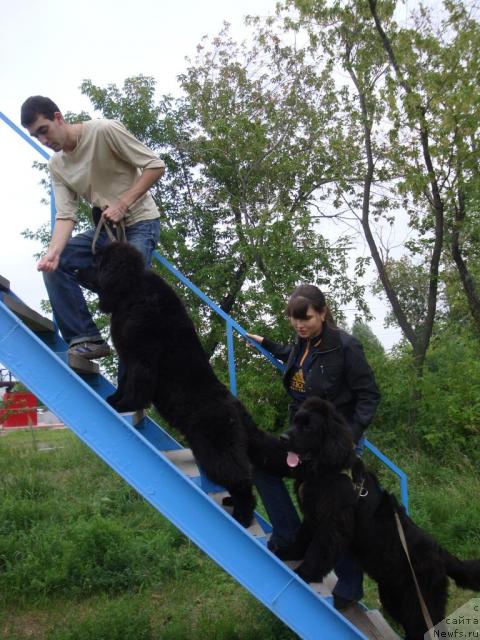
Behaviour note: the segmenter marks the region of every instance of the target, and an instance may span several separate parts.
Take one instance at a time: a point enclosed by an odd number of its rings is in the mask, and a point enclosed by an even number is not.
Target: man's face
[[[55,112],[53,121],[42,115],[37,116],[36,120],[30,125],[26,127],[32,137],[34,137],[38,139],[40,143],[56,152],[63,149],[66,139],[67,131],[65,122],[62,116],[59,112]]]

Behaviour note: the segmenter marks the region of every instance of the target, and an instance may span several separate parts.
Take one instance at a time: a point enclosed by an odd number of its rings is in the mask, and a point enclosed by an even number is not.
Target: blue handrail
[[[47,152],[37,143],[4,114],[0,110],[0,119],[2,120],[30,145],[48,161],[50,158],[50,154]]]
[[[218,315],[226,322],[226,330],[229,376],[231,392],[236,396],[237,392],[233,332],[233,328],[246,340],[250,343],[275,366],[282,372],[285,367],[265,349],[256,342],[247,337],[247,332],[238,323],[221,309],[217,304],[201,291],[198,287],[179,271],[165,258],[158,251],[154,251],[154,258],[166,268],[181,282],[191,290]],[[376,456],[394,473],[400,478],[401,498],[408,513],[408,482],[406,474],[383,454],[375,446],[365,439],[365,446]],[[12,121],[0,111],[0,118],[21,137],[46,159],[50,160],[50,155],[31,138],[27,135]],[[53,189],[50,187],[50,200],[51,220],[52,228],[55,220],[55,205]]]

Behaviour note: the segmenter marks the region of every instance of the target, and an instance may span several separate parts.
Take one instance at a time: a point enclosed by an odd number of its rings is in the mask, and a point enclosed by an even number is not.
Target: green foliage
[[[368,356],[369,360],[372,358],[381,359],[386,357],[385,350],[383,346],[371,329],[366,323],[356,320],[352,326],[351,334],[361,342]]]
[[[51,640],[104,640],[156,640],[151,620],[152,612],[150,607],[145,605],[140,598],[123,597],[113,601],[105,600],[97,604],[95,608],[79,621],[75,620],[67,621],[65,627],[54,631],[50,636]]]
[[[464,458],[477,463],[480,459],[480,397],[478,391],[480,387],[480,368],[477,355],[479,346],[476,337],[464,329],[448,325],[435,335],[426,360],[422,377],[418,378],[417,373],[412,365],[411,350],[407,344],[400,345],[386,357],[366,347],[368,358],[373,367],[382,395],[382,399],[373,425],[370,430],[372,438],[380,438],[383,446],[396,446],[395,440],[405,440],[406,444],[418,447],[433,454],[446,465],[450,459]],[[415,406],[409,399],[418,393],[420,399]]]
[[[82,92],[89,97],[95,110],[106,117],[119,119],[141,140],[162,155],[167,165],[166,175],[152,191],[161,212],[161,252],[223,309],[248,326],[252,318],[271,313],[279,321],[286,297],[298,282],[314,282],[334,291],[338,305],[353,301],[363,306],[363,286],[348,276],[347,261],[352,242],[345,235],[332,242],[319,232],[318,219],[308,202],[320,185],[331,184],[342,173],[337,170],[338,132],[330,124],[337,107],[334,82],[328,76],[318,77],[292,43],[278,48],[278,34],[253,24],[252,45],[236,44],[226,28],[212,41],[205,40],[199,48],[197,57],[180,77],[181,98],[163,96],[155,103],[155,81],[143,75],[125,80],[122,87],[111,85],[102,89],[86,79],[82,84]],[[221,338],[220,325],[207,308],[202,308],[191,292],[185,289],[183,295],[201,333],[208,354],[214,354]],[[46,235],[43,229],[38,235],[45,243]]]
[[[42,432],[39,437],[51,447],[48,451],[35,448],[27,433],[12,433],[0,439],[0,620],[3,639],[24,640],[33,625],[37,640],[159,638],[209,638],[249,640],[262,636],[268,640],[293,639],[293,634],[218,568],[120,479],[109,470],[67,431]]]
[[[0,523],[0,587],[3,598],[10,602],[19,600],[40,601],[58,593],[84,597],[97,592],[113,593],[140,587],[146,581],[151,584],[182,569],[196,564],[183,537],[169,526],[155,530],[155,515],[149,523],[149,509],[137,494],[112,474],[77,441],[70,439],[64,453],[60,448],[45,455],[40,449],[33,456],[29,447],[17,450],[4,446],[0,452],[4,474],[1,480]],[[88,472],[92,478],[98,477],[99,482],[82,491],[82,472]],[[172,546],[179,549],[173,563],[164,551]],[[125,526],[124,517],[129,524]]]
[[[443,448],[445,458],[452,455],[452,451],[459,451],[473,459],[480,460],[480,396],[478,392],[480,388],[480,363],[478,357],[478,343],[476,339],[463,330],[453,327],[449,327],[434,339],[427,361],[422,383],[422,401],[419,417],[418,430],[432,449],[440,452]]]

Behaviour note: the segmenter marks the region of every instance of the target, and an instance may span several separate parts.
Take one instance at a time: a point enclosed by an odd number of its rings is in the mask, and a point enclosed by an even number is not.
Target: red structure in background
[[[0,369],[0,388],[6,388],[7,391],[12,391],[16,381],[13,377],[11,372],[5,369]]]
[[[37,426],[37,412],[38,400],[34,395],[28,392],[12,392],[6,391],[3,397],[4,407],[0,409],[0,426],[6,428],[10,427],[29,426]]]

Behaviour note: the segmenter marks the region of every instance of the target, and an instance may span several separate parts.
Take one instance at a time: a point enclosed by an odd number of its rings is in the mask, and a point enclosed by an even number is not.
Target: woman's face
[[[320,335],[327,310],[321,312],[317,311],[309,304],[307,310],[305,319],[298,319],[290,316],[290,321],[292,326],[298,335],[302,338],[309,338]]]

